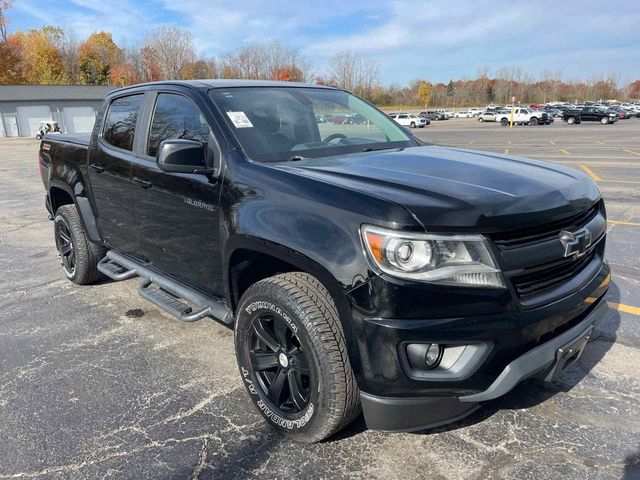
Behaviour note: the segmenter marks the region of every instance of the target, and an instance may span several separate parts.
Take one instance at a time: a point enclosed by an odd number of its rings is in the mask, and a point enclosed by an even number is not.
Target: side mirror
[[[195,140],[175,139],[170,139],[162,142],[159,147],[156,159],[158,167],[163,171],[177,173],[198,173],[198,171],[206,170],[206,147],[204,143]]]

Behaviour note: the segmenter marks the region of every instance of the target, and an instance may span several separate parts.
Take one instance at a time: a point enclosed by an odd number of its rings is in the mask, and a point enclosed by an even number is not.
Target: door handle
[[[90,169],[99,174],[104,172],[105,168],[97,164],[91,164],[89,167]]]
[[[139,186],[145,189],[151,188],[152,187],[152,183],[148,181],[146,181],[140,178],[136,177],[134,177],[133,180],[133,182],[137,183]]]

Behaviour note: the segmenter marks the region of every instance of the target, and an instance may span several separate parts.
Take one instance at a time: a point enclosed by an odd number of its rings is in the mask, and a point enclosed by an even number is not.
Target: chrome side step
[[[191,322],[196,321],[207,316],[211,316],[225,324],[233,324],[233,315],[231,311],[221,300],[210,297],[177,282],[167,276],[154,272],[141,264],[110,249],[98,265],[98,270],[110,278],[117,281],[139,276],[143,279],[138,289],[139,294],[144,298],[171,315],[184,322]]]

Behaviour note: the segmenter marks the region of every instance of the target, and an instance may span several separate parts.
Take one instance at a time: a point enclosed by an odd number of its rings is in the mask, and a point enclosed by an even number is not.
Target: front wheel
[[[536,117],[532,117],[534,118],[531,118],[529,122],[530,124],[536,126],[534,125],[538,125],[538,119]]]
[[[257,282],[244,293],[238,306],[235,333],[236,354],[243,381],[251,399],[265,419],[280,433],[295,440],[307,443],[318,442],[332,435],[350,423],[361,412],[358,391],[347,353],[346,343],[335,304],[327,289],[313,276],[299,271],[277,275]]]
[[[480,123],[484,122],[484,119],[481,117],[478,119]]]
[[[416,126],[415,122],[411,122],[410,124],[410,128],[412,128],[412,129],[416,128]]]
[[[509,125],[509,121],[505,118],[502,118],[500,122],[502,126],[507,126]]]
[[[576,121],[575,117],[569,117],[567,120],[567,124],[572,125],[576,123]]]
[[[609,123],[609,119],[606,117],[602,117],[601,119],[601,123],[604,125],[608,124]]]

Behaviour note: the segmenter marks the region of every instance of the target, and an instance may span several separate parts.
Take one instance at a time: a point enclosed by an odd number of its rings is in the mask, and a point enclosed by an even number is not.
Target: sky
[[[322,74],[330,57],[340,50],[348,49],[380,62],[380,80],[385,84],[397,83],[403,85],[418,77],[434,82],[447,82],[451,79],[472,78],[485,66],[493,73],[503,66],[518,65],[536,76],[546,71],[559,74],[566,80],[586,79],[615,72],[622,84],[640,78],[640,0],[539,0],[535,1],[501,0],[400,1],[388,0],[325,0],[310,2],[303,0],[61,0],[53,1],[13,0],[13,6],[9,13],[9,31],[38,28],[46,24],[59,25],[75,31],[80,40],[96,30],[110,31],[117,43],[133,45],[162,25],[176,25],[190,32],[199,55],[214,57],[234,50],[250,42],[278,39],[306,54],[318,74]]]

